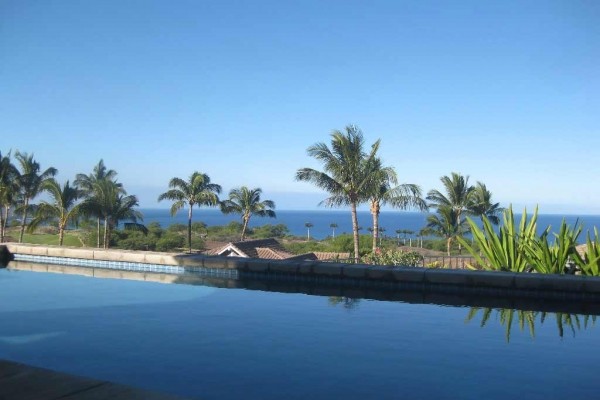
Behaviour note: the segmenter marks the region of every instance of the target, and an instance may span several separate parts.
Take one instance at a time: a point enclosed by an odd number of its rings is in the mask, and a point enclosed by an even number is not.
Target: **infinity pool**
[[[0,358],[56,370],[199,399],[388,399],[409,398],[440,399],[447,398],[494,399],[519,398],[532,399],[597,397],[600,386],[597,369],[600,352],[600,336],[594,317],[573,315],[402,303],[177,284],[167,284],[22,271],[0,270]]]

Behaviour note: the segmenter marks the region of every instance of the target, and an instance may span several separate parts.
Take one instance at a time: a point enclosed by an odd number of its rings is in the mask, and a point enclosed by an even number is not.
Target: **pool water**
[[[520,397],[530,399],[569,398],[594,398],[598,395],[597,365],[600,355],[600,335],[594,317],[458,307],[328,297],[175,284],[167,284],[22,271],[0,270],[0,358],[79,375],[200,399],[364,399],[433,398],[498,399]]]

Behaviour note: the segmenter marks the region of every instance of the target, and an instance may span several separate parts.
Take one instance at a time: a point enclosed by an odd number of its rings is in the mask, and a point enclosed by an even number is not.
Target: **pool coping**
[[[0,360],[0,398],[16,400],[23,399],[70,399],[74,400],[95,399],[112,399],[116,400],[127,399],[168,400],[184,400],[184,397],[167,394],[104,381],[55,371],[6,360]]]
[[[9,243],[4,243],[15,256],[22,255],[104,261],[115,263],[117,270],[119,263],[129,263],[147,265],[159,265],[176,267],[183,272],[221,271],[231,273],[233,269],[242,277],[246,275],[264,275],[276,280],[277,276],[320,281],[336,281],[369,282],[379,284],[408,284],[416,287],[423,285],[429,288],[445,290],[449,287],[455,290],[462,288],[483,289],[501,292],[505,295],[512,295],[531,297],[600,302],[600,277],[510,272],[436,269],[417,267],[395,267],[311,261],[293,261],[210,256],[198,254],[176,253],[165,253],[111,249],[80,248]]]

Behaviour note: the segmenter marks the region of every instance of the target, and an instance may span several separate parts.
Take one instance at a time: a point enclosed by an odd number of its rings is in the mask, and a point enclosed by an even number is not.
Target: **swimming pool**
[[[600,352],[600,334],[593,318],[573,315],[419,304],[222,288],[201,285],[167,284],[21,271],[1,270],[0,275],[0,358],[85,376],[201,399],[312,399],[481,398],[494,399],[520,397],[531,399],[596,397],[598,388],[596,367]]]

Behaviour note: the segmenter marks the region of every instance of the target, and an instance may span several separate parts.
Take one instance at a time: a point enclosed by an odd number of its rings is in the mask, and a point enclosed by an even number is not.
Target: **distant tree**
[[[469,176],[464,176],[458,173],[452,172],[450,177],[444,176],[440,178],[445,190],[446,194],[436,190],[431,190],[428,194],[427,199],[431,201],[430,206],[438,209],[443,208],[451,208],[453,211],[452,215],[456,220],[452,223],[458,227],[464,227],[462,216],[471,213],[472,200],[475,187],[468,184]],[[461,247],[459,243],[459,251]]]
[[[461,220],[460,224],[457,215],[457,211],[449,206],[439,206],[436,214],[429,215],[427,219],[427,227],[426,232],[437,236],[445,238],[446,242],[447,255],[450,256],[452,243],[456,238],[464,234],[466,230],[465,225],[464,227],[465,220]]]
[[[335,229],[338,228],[338,224],[336,223],[331,223],[330,226],[331,229],[332,227],[332,237],[334,240],[335,236]]]
[[[218,196],[221,192],[221,186],[210,182],[210,177],[206,174],[195,171],[190,177],[188,181],[175,177],[170,180],[169,185],[171,189],[159,196],[157,201],[168,200],[174,201],[171,209],[171,216],[175,216],[178,210],[182,208],[187,204],[188,206],[188,243],[189,251],[191,254],[192,248],[192,240],[191,235],[192,227],[193,206],[198,205],[215,206],[219,204],[219,200]]]
[[[80,205],[80,211],[86,215],[100,215],[104,222],[104,239],[103,237],[104,248],[109,248],[111,233],[118,225],[120,221],[127,220],[133,224],[128,227],[131,229],[135,228],[139,220],[143,220],[143,215],[134,208],[138,206],[138,200],[136,196],[132,195],[127,195],[122,186],[114,181],[106,180],[101,180],[94,183],[93,196],[85,199]]]
[[[64,234],[67,226],[69,222],[74,222],[78,216],[79,207],[76,203],[81,194],[75,187],[71,187],[68,180],[62,187],[55,179],[49,179],[43,183],[43,190],[48,192],[52,200],[51,202],[43,201],[39,204],[35,212],[35,215],[28,227],[28,231],[32,232],[41,224],[51,222],[56,222],[58,226],[59,246],[63,246]]]
[[[351,125],[346,127],[346,132],[334,131],[331,135],[331,149],[324,143],[318,143],[306,149],[310,156],[323,163],[324,171],[320,171],[310,168],[299,169],[296,174],[296,180],[307,181],[328,192],[331,196],[320,203],[330,207],[335,206],[349,205],[351,209],[354,244],[354,253],[355,263],[360,261],[357,210],[357,205],[366,201],[368,197],[368,187],[376,161],[376,155],[380,144],[379,140],[374,143],[368,153],[364,150],[365,145],[362,132],[355,126]]]
[[[256,215],[260,217],[268,217],[275,218],[275,203],[271,200],[267,200],[261,201],[260,196],[263,191],[259,188],[250,189],[244,186],[230,190],[229,199],[225,200],[221,203],[221,211],[225,214],[229,214],[233,213],[241,215],[243,225],[241,235],[241,241],[245,240],[247,228],[252,215]]]
[[[477,183],[471,195],[468,210],[473,215],[481,218],[486,217],[492,224],[497,225],[499,224],[499,216],[504,210],[504,208],[500,207],[498,203],[493,203],[491,199],[492,194],[482,182],[477,182]]]
[[[310,241],[310,228],[314,226],[312,223],[308,222],[307,223],[306,221],[305,226],[307,229],[307,240]]]
[[[0,151],[0,242],[4,242],[6,227],[10,212],[10,208],[14,205],[18,192],[18,170],[11,161],[11,156],[10,152],[3,156]]]
[[[427,204],[422,197],[422,193],[420,187],[414,184],[397,184],[397,178],[396,173],[392,167],[383,167],[380,159],[376,159],[367,190],[370,203],[370,210],[372,215],[373,225],[373,239],[372,250],[375,252],[377,245],[379,217],[382,205],[388,204],[395,208],[406,210],[406,209],[413,208],[423,211],[427,210]]]
[[[30,155],[17,151],[15,157],[19,164],[20,168],[16,181],[18,186],[21,203],[18,211],[22,214],[21,228],[19,238],[19,243],[22,243],[29,209],[30,201],[43,191],[44,183],[56,175],[58,171],[52,167],[48,168],[42,172],[40,164],[34,160],[33,154]]]
[[[109,185],[114,185],[118,189],[122,189],[122,185],[116,181],[117,172],[112,169],[108,170],[101,158],[97,165],[93,169],[92,173],[88,175],[82,174],[77,174],[74,183],[80,190],[87,199],[101,194],[95,191],[101,187],[98,184],[103,181],[110,182]],[[101,236],[100,231],[101,215],[99,210],[88,209],[89,215],[96,218],[96,239],[97,247],[100,248],[100,240]]]

